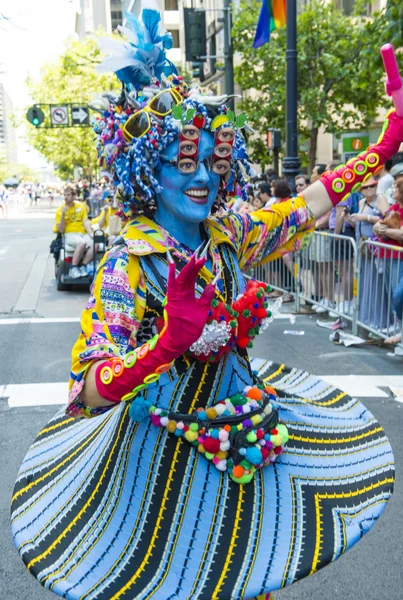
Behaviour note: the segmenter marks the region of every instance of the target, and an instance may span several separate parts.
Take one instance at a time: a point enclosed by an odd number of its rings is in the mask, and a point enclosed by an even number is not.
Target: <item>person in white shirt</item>
[[[387,160],[384,165],[382,171],[378,184],[376,192],[377,195],[381,194],[385,196],[388,200],[389,204],[394,204],[392,188],[394,184],[394,178],[392,173],[390,172],[393,164],[392,160]]]

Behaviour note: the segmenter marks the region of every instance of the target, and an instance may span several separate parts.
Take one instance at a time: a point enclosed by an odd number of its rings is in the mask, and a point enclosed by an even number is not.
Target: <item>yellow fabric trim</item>
[[[148,251],[141,251],[141,255],[148,254],[155,252],[166,252],[167,247],[172,248],[172,246],[167,246],[163,229],[150,219],[144,216],[140,216],[127,224],[121,234],[128,247],[130,254],[139,254],[136,250],[130,247],[130,241],[142,241],[146,242],[152,246]],[[204,221],[213,244],[230,243],[234,248],[234,245],[225,231],[214,219],[210,218]]]

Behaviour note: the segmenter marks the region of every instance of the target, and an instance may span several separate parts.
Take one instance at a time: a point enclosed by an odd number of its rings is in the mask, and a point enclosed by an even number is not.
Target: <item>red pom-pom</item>
[[[271,434],[273,435],[277,435],[278,434],[278,430],[274,428],[271,430]]]
[[[267,317],[267,313],[266,309],[262,308],[260,308],[256,311],[256,315],[259,319],[263,319]]]
[[[241,348],[246,348],[249,342],[249,338],[241,338],[237,340],[237,345]]]
[[[277,455],[281,454],[283,450],[281,446],[276,446],[278,447],[273,448],[274,453]]]
[[[262,456],[263,461],[267,459],[269,455],[270,454],[268,449],[265,447],[261,447],[260,449]]]
[[[257,437],[258,441],[259,439],[263,439],[265,434],[264,435],[264,431],[262,429],[258,429],[256,432]]]
[[[211,437],[207,437],[204,442],[203,444],[206,451],[212,454],[215,454],[220,451],[220,440]]]

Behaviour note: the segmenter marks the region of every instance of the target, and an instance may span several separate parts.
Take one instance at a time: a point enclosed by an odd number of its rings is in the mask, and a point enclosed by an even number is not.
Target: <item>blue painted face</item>
[[[217,196],[220,180],[220,175],[208,170],[203,161],[212,156],[214,147],[214,137],[203,129],[199,143],[198,154],[199,167],[196,172],[189,175],[180,173],[174,165],[163,163],[161,168],[155,175],[162,189],[161,193],[157,195],[157,213],[166,221],[173,219],[185,222],[199,223],[203,221],[209,216],[213,203]],[[177,159],[179,140],[174,140],[162,154],[162,158],[168,161]]]

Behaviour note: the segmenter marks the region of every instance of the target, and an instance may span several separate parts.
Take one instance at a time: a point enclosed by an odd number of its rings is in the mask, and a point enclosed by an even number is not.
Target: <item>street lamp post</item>
[[[225,64],[224,68],[225,72],[225,94],[232,96],[234,93],[234,78],[233,55],[233,49],[231,36],[232,26],[232,4],[231,0],[224,0],[224,44]],[[233,100],[232,99],[227,103],[231,108],[233,105]]]
[[[282,168],[283,174],[290,184],[293,191],[295,189],[294,182],[294,178],[300,171],[301,164],[298,155],[297,114],[297,49],[296,45],[297,39],[297,28],[296,23],[297,19],[296,0],[287,0],[286,7],[287,20],[286,25],[287,29],[286,70],[286,156],[283,160]]]

